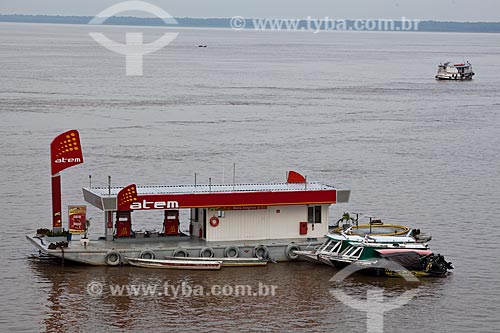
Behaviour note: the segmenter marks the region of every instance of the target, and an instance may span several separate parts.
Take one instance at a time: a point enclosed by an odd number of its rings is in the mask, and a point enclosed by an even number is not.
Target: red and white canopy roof
[[[305,183],[273,183],[251,184],[196,185],[150,186],[137,186],[133,184],[126,187],[98,188],[83,188],[84,197],[87,202],[104,211],[190,208],[212,208],[258,206],[302,205],[313,204],[334,204],[338,202],[348,202],[350,190],[337,190],[332,186],[314,182]]]

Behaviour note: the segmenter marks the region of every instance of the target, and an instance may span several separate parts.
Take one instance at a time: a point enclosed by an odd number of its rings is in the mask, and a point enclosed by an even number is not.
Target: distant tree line
[[[191,18],[187,17],[181,18],[175,18],[178,24],[165,24],[165,22],[158,18],[120,17],[111,17],[105,21],[105,25],[121,25],[144,26],[168,26],[191,27],[230,28],[231,18]],[[500,22],[453,22],[431,21],[421,21],[419,25],[419,31],[428,32],[461,32],[484,33],[500,33]],[[94,17],[86,16],[68,16],[46,15],[25,15],[13,14],[11,15],[0,15],[0,22],[44,23],[61,24],[86,24]],[[252,18],[247,20],[246,28],[250,29],[254,28]],[[348,20],[348,24],[355,21]]]

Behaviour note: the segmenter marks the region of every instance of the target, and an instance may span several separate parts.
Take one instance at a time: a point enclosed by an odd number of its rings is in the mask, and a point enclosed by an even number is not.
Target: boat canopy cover
[[[416,252],[411,252],[398,252],[385,254],[381,254],[382,258],[389,260],[409,269],[421,269],[422,265],[421,257],[423,257]]]

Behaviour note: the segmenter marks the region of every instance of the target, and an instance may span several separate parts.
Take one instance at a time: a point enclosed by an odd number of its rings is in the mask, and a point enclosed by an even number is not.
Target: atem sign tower
[[[60,171],[78,164],[83,163],[83,157],[80,140],[79,133],[77,130],[69,130],[69,131],[62,133],[53,140],[50,147],[51,153],[51,164],[52,186],[52,221],[53,231],[56,232],[62,231],[62,217],[61,186]]]

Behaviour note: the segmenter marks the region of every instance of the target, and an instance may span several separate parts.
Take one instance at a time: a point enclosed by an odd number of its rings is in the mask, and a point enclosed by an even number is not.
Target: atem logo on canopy
[[[157,209],[175,209],[179,208],[179,203],[176,201],[156,201],[158,202],[148,201],[144,199],[143,198],[142,202],[135,202],[130,205],[130,209],[133,210],[138,210]]]
[[[176,201],[160,201],[162,200],[152,201],[154,200],[149,201],[143,197],[138,196],[137,187],[134,183],[124,188],[118,193],[117,198],[117,210],[138,210],[161,209],[179,209],[179,203]]]

